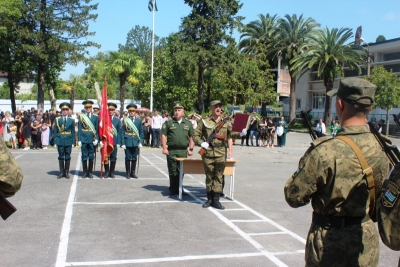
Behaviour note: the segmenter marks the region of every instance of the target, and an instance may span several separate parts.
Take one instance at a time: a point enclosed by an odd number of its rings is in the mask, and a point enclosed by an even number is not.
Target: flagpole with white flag
[[[151,69],[151,87],[150,106],[150,111],[153,112],[153,80],[154,62],[154,29],[155,15],[156,7],[155,0],[150,0],[152,5],[151,7],[152,15],[152,50]]]

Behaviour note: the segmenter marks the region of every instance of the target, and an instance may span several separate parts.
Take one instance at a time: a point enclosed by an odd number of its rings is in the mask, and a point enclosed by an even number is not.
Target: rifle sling
[[[373,171],[371,167],[370,168],[363,154],[360,149],[355,142],[348,137],[346,136],[337,136],[336,138],[341,140],[349,145],[352,149],[356,155],[358,159],[363,170],[364,178],[366,179],[370,197],[369,214],[371,218],[374,213],[375,209],[375,200],[376,202],[375,193],[375,186],[374,182]]]

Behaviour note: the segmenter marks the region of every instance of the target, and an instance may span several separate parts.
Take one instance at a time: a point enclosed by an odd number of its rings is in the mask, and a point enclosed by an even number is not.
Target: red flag
[[[114,146],[114,142],[112,128],[112,122],[110,118],[108,107],[107,88],[106,79],[104,79],[104,83],[102,95],[101,108],[99,115],[99,137],[102,142],[104,146],[100,149],[101,155],[101,163],[103,164],[108,161],[108,156],[112,153]]]

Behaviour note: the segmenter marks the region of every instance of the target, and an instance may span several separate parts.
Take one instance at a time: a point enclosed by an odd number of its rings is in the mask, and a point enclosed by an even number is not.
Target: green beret
[[[345,78],[340,81],[339,89],[330,91],[326,94],[329,96],[338,96],[343,100],[351,104],[355,105],[368,106],[372,106],[374,102],[374,97],[377,86],[368,81],[364,79],[355,77]]]

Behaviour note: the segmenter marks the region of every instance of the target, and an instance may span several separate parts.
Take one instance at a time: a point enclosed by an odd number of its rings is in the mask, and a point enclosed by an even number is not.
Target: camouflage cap
[[[219,104],[222,105],[222,102],[219,100],[214,100],[210,102],[210,106],[214,106]]]
[[[175,102],[174,107],[174,109],[184,109],[184,106],[179,102]]]
[[[370,106],[374,103],[374,97],[377,86],[368,81],[364,79],[355,77],[345,78],[340,81],[339,89],[330,91],[326,94],[331,97],[336,95],[343,100],[353,105]]]

